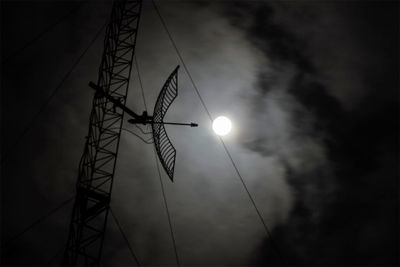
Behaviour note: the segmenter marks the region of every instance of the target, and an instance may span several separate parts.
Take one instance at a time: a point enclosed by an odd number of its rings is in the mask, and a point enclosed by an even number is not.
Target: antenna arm
[[[187,126],[194,127],[198,127],[198,124],[196,123],[190,122],[192,123],[183,123],[167,122],[153,122],[153,124],[163,124],[178,125]]]
[[[136,121],[140,123],[144,123],[150,119],[152,118],[146,114],[148,113],[145,110],[141,116],[137,114],[132,110],[128,108],[124,105],[117,99],[114,98],[104,91],[102,87],[99,86],[92,82],[89,82],[89,86],[94,89],[99,96],[104,97],[114,104],[114,106],[119,108],[121,109],[134,118],[133,121]]]
[[[175,125],[187,126],[194,127],[198,127],[198,124],[196,123],[190,122],[192,123],[184,123],[166,122],[156,122],[152,121],[152,117],[147,117],[150,119],[146,121],[140,121],[133,119],[128,120],[129,123],[134,124],[148,124],[146,123],[153,124],[161,124],[166,125],[164,124]]]

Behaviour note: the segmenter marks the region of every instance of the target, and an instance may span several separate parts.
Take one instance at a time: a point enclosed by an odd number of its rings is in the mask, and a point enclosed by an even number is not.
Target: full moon
[[[231,131],[232,125],[231,121],[226,117],[224,116],[218,116],[213,122],[212,127],[214,131],[217,135],[223,136],[228,134]]]

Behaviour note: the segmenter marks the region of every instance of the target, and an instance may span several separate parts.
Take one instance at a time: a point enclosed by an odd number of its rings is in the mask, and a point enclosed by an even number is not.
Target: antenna
[[[105,34],[104,47],[97,83],[88,83],[96,92],[94,96],[89,121],[89,128],[82,157],[79,166],[75,200],[72,212],[67,243],[64,253],[63,265],[99,265],[101,258],[114,178],[119,147],[120,136],[125,113],[132,117],[129,122],[135,124],[151,124],[154,143],[161,163],[171,180],[173,179],[176,152],[165,131],[164,124],[183,125],[197,127],[195,123],[184,123],[164,122],[163,120],[168,108],[177,96],[177,67],[167,80],[158,96],[153,116],[149,116],[145,110],[140,116],[125,106],[126,102],[135,50],[138,29],[142,5],[142,0],[114,0],[111,15]]]
[[[178,74],[179,64],[170,75],[164,84],[158,96],[153,112],[153,116],[148,116],[147,111],[143,111],[142,115],[137,114],[133,111],[125,106],[123,103],[125,99],[118,99],[113,97],[107,93],[99,86],[90,81],[89,86],[96,91],[95,97],[101,98],[105,98],[114,104],[113,108],[120,108],[133,118],[128,120],[129,123],[134,124],[142,124],[144,125],[151,124],[154,143],[157,154],[161,163],[169,178],[173,181],[173,177],[176,157],[176,150],[168,136],[164,124],[197,127],[198,123],[192,123],[164,122],[164,118],[170,106],[177,96],[178,92]]]

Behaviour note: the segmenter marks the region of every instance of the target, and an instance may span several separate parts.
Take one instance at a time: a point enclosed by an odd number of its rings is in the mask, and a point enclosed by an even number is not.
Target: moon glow
[[[232,125],[231,120],[224,116],[218,116],[213,122],[212,127],[214,131],[217,135],[224,136],[228,134],[231,130],[232,129]]]

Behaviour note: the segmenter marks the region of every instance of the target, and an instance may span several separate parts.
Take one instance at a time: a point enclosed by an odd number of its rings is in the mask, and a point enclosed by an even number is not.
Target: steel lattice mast
[[[120,138],[124,114],[124,109],[115,109],[115,104],[101,94],[95,94],[91,111],[89,129],[82,158],[79,164],[79,171],[76,189],[76,196],[73,209],[68,238],[63,263],[67,265],[99,265],[107,220]],[[104,42],[104,47],[97,85],[108,94],[125,106],[130,78],[141,8],[142,4],[140,0],[135,1],[127,0],[120,0],[114,2],[109,23],[106,29],[106,34]]]

